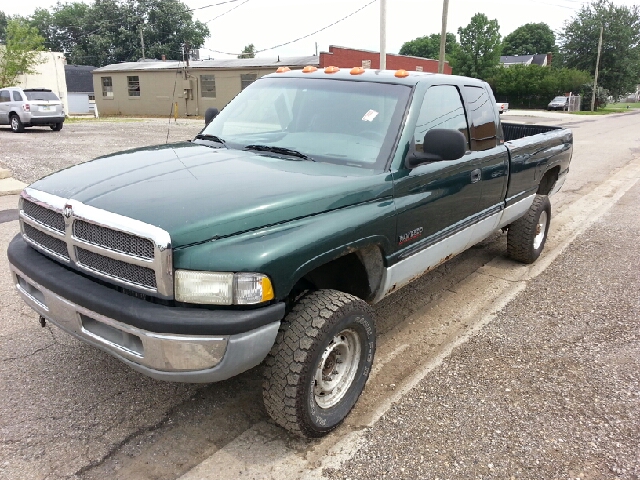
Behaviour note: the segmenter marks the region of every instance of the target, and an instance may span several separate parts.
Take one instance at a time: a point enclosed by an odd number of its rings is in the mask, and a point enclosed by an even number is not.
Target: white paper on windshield
[[[364,121],[372,122],[376,117],[376,116],[380,113],[374,110],[369,110],[362,118],[363,122]]]

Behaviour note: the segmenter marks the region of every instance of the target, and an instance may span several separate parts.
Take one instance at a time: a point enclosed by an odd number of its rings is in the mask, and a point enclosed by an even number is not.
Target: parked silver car
[[[56,94],[47,89],[24,89],[17,87],[8,87],[0,90],[0,125],[10,125],[13,132],[18,133],[23,132],[25,127],[40,126],[49,126],[54,132],[62,129],[65,118],[64,106]]]
[[[569,103],[569,97],[563,96],[557,96],[547,105],[547,110],[559,110],[568,111]]]

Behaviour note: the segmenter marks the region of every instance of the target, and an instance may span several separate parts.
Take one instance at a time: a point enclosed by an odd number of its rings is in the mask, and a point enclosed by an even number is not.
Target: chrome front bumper
[[[217,336],[209,336],[153,333],[125,324],[82,307],[63,298],[39,284],[12,265],[11,270],[14,283],[23,300],[40,315],[63,330],[83,341],[109,353],[143,374],[161,380],[197,383],[206,383],[224,380],[258,365],[267,355],[275,341],[280,322],[275,322],[245,333]]]

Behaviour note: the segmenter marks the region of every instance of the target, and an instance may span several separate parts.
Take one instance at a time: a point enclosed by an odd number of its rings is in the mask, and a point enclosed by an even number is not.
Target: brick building
[[[365,68],[378,69],[380,65],[380,56],[379,52],[349,48],[331,45],[328,52],[320,52],[319,59],[319,67],[322,68],[329,66],[334,66],[342,68],[350,68],[358,66]],[[387,54],[386,69],[393,70],[403,69],[409,71],[421,71],[434,73],[438,73],[438,60],[428,59],[418,57],[393,54]],[[452,74],[452,69],[447,61],[445,63],[444,74]]]

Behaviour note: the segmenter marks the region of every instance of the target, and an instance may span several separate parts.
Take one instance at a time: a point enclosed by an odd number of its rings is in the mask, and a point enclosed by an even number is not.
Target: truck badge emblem
[[[64,217],[69,218],[72,216],[73,212],[72,206],[69,204],[65,204],[63,211],[63,213]]]
[[[399,236],[399,245],[401,245],[405,243],[416,239],[422,236],[423,231],[423,227],[419,227],[419,228],[413,230],[409,232]]]

